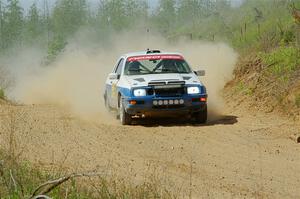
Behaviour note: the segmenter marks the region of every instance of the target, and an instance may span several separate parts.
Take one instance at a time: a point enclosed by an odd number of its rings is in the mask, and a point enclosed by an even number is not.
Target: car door
[[[110,102],[110,106],[114,108],[119,108],[117,107],[118,103],[118,90],[117,85],[121,76],[122,71],[124,63],[124,58],[121,58],[118,62],[118,63],[113,72],[114,73],[116,74],[118,78],[112,79],[107,80],[110,81],[107,83],[111,85],[111,92],[108,94],[111,96],[108,96]]]

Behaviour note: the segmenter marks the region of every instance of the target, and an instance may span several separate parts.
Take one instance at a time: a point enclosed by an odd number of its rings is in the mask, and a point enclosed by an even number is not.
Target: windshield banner
[[[146,55],[142,56],[136,56],[130,57],[126,60],[131,62],[131,61],[148,60],[183,60],[183,57],[180,55]]]

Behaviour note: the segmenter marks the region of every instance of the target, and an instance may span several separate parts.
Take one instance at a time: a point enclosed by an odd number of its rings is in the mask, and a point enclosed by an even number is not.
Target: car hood
[[[186,74],[177,74],[173,73],[171,74],[154,74],[142,75],[138,75],[124,76],[128,84],[130,84],[131,87],[135,87],[148,86],[148,83],[151,82],[161,82],[180,81],[185,81],[185,84],[202,84],[199,80],[199,79],[196,75],[192,73]]]

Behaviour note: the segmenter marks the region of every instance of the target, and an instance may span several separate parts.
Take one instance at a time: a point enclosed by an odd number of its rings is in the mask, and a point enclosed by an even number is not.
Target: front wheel
[[[202,110],[198,112],[194,113],[193,114],[192,116],[195,123],[200,124],[205,124],[207,121],[207,106],[204,106],[206,107]]]
[[[123,104],[124,103],[122,99],[121,99],[119,103],[119,114],[120,120],[122,125],[130,125],[132,121],[131,115],[126,112]]]

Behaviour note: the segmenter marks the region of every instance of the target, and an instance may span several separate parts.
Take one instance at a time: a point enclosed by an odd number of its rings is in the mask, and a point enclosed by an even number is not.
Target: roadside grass
[[[5,99],[5,95],[4,90],[0,88],[0,99]]]
[[[295,102],[295,106],[296,104],[297,108],[300,108],[300,94],[296,95]]]
[[[251,96],[254,94],[254,89],[250,88],[245,82],[241,81],[236,85],[235,89],[235,93],[236,92],[246,95]]]
[[[295,92],[299,85],[300,65],[300,49],[293,44],[287,44],[283,42],[271,50],[255,52],[253,56],[250,56],[250,62],[246,56],[239,61],[238,65],[239,67],[234,71],[235,77],[235,84],[234,91],[246,96],[253,96],[262,104],[259,106],[263,111],[265,107],[272,107],[266,111],[273,111],[275,108],[281,112],[290,116],[299,114],[300,102],[300,95]],[[285,37],[293,37],[289,35]],[[294,96],[292,97],[286,97],[288,96]]]
[[[134,185],[131,183],[124,180],[110,178],[103,174],[104,175],[84,176],[83,174],[82,178],[71,178],[69,180],[50,190],[46,195],[54,199],[68,198],[69,199],[91,199],[95,198],[110,199],[122,198],[125,199],[129,198],[144,199],[165,199],[178,198],[167,190],[158,182],[154,178],[149,178],[149,181],[138,185]],[[27,162],[20,162],[13,156],[3,151],[0,151],[0,198],[7,199],[33,198],[32,195],[36,189],[40,185],[46,182],[50,182],[49,179],[58,179],[62,177],[48,171],[45,171],[40,168],[35,167]],[[41,191],[49,189],[49,186],[45,186]],[[40,195],[37,191],[36,195]]]
[[[268,70],[271,74],[275,76],[280,78],[284,82],[288,81],[288,77],[295,71],[300,67],[300,52],[298,48],[293,46],[281,46],[268,53],[263,52],[259,53],[259,56],[262,60],[263,64],[269,67]]]

